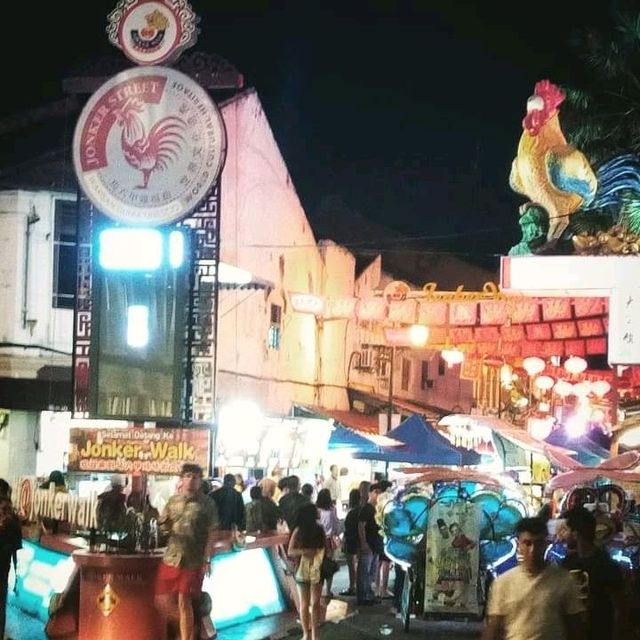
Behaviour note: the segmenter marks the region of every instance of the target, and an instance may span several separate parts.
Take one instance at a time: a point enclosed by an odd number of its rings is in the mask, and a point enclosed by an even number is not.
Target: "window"
[[[421,390],[433,389],[433,380],[429,378],[429,360],[423,360],[421,364]]]
[[[76,232],[77,206],[75,201],[62,200],[58,199],[55,203],[54,216],[53,265],[53,291],[52,304],[54,308],[74,309],[74,305],[76,289],[77,267]]]
[[[444,359],[440,356],[439,358],[438,365],[438,375],[440,376],[444,376],[445,374],[446,368],[446,364]]]
[[[281,328],[282,308],[280,305],[272,304],[270,306],[270,327],[269,325],[267,344],[270,349],[279,350],[280,348],[281,334]]]
[[[359,358],[357,368],[362,369],[368,369],[372,368],[373,364],[373,354],[371,349],[367,348],[363,348],[359,353]]]
[[[409,387],[409,383],[411,371],[411,360],[403,357],[402,361],[401,384],[401,389],[408,392]]]

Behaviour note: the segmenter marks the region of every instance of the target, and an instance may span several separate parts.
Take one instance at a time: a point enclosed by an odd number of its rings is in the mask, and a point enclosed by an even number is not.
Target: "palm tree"
[[[624,154],[640,154],[640,10],[635,0],[612,0],[605,16],[599,16],[597,26],[585,27],[577,31],[570,40],[570,46],[584,65],[563,87],[567,95],[567,101],[563,107],[561,116],[564,130],[569,141],[584,153],[595,168],[614,157]]]

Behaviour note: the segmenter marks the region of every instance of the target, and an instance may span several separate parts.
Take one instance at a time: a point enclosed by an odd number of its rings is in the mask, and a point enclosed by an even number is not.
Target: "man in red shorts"
[[[177,493],[170,498],[160,518],[159,525],[161,532],[168,537],[167,547],[157,575],[156,590],[161,608],[165,609],[169,598],[177,595],[179,619],[180,640],[193,640],[195,636],[194,606],[200,598],[203,577],[209,564],[212,546],[212,534],[218,525],[218,517],[215,503],[201,491],[203,472],[200,466],[193,464],[184,464],[181,471],[181,477]]]

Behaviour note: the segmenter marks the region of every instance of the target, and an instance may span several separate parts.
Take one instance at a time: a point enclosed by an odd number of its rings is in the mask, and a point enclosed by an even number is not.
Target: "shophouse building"
[[[253,402],[264,416],[290,416],[295,405],[345,414],[366,413],[379,423],[378,415],[387,414],[390,369],[374,346],[385,344],[380,325],[351,318],[322,319],[315,315],[296,313],[291,303],[291,294],[308,294],[318,298],[371,296],[395,277],[384,272],[379,258],[357,272],[355,255],[331,240],[317,240],[307,218],[256,91],[249,88],[219,103],[227,133],[227,158],[220,180],[220,282],[218,291],[215,405],[217,409],[241,399]],[[40,155],[17,167],[5,166],[0,173],[0,248],[4,257],[0,272],[0,476],[14,477],[26,471],[43,475],[64,465],[72,405],[72,363],[76,258],[76,231],[77,191],[68,150],[72,129],[49,155]],[[445,411],[460,406],[466,410],[471,398],[467,382],[459,380],[459,369],[443,368],[437,351],[398,351],[393,396],[400,401],[396,408],[409,412],[431,406]],[[67,123],[76,122],[74,113],[65,115]],[[459,285],[465,283],[461,264]],[[434,274],[425,273],[424,280],[432,280]]]

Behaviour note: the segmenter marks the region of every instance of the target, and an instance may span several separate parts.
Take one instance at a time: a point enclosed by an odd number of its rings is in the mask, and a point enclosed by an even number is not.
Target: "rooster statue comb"
[[[516,157],[511,165],[510,185],[513,190],[529,198],[532,203],[545,209],[549,219],[548,241],[558,240],[565,230],[573,213],[593,199],[597,188],[597,179],[587,159],[583,154],[568,143],[560,127],[558,108],[565,98],[565,92],[548,80],[542,80],[535,84],[534,94],[528,99],[526,114],[522,122],[523,130]]]

